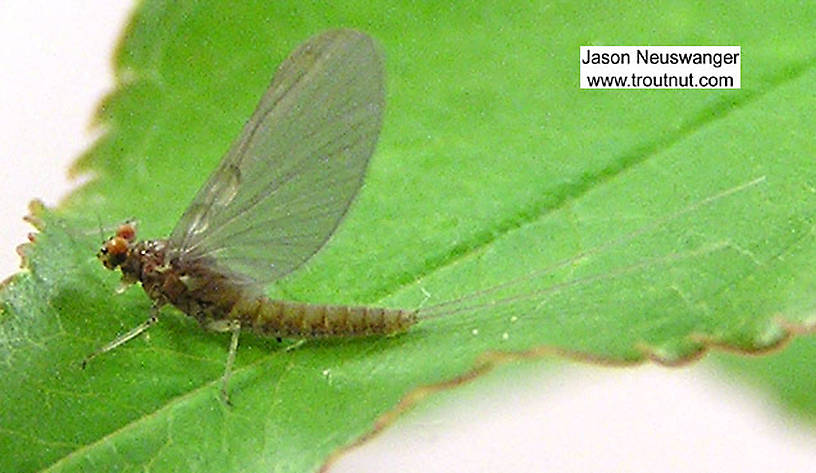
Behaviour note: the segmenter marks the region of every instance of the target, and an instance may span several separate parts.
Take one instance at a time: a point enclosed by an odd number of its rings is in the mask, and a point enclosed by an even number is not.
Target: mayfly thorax
[[[333,306],[274,300],[263,295],[263,287],[297,268],[325,244],[343,217],[361,185],[382,124],[385,97],[383,59],[371,37],[353,30],[334,30],[315,36],[296,49],[282,64],[243,131],[192,201],[167,240],[136,241],[134,225],[122,224],[97,255],[107,269],[121,269],[124,284],[139,282],[153,303],[149,319],[87,357],[83,363],[140,335],[158,320],[159,308],[169,303],[197,320],[206,329],[233,333],[222,385],[224,399],[240,331],[246,329],[269,336],[298,338],[387,334],[404,331],[417,321],[416,311],[367,307]]]

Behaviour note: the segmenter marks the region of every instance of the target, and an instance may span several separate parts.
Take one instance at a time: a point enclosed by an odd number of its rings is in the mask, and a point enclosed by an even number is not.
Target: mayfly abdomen
[[[405,331],[417,322],[417,311],[358,306],[312,304],[292,301],[273,300],[263,297],[245,299],[237,302],[229,316],[240,321],[242,326],[264,335],[284,337],[300,337],[311,338],[349,336],[386,335]]]

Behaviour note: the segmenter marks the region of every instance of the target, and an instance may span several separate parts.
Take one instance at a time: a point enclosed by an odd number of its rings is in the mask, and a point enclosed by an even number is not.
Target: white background
[[[564,370],[527,369],[528,376],[519,380],[509,378],[460,395],[447,396],[442,406],[419,409],[364,447],[354,450],[334,466],[333,472],[388,471],[457,471],[480,472],[571,471],[738,471],[742,472],[809,471],[816,462],[816,430],[786,416],[761,393],[725,382],[723,375],[700,366],[672,370],[650,366],[634,369],[595,368],[570,365]],[[19,262],[14,250],[32,228],[21,221],[28,201],[36,197],[53,206],[73,185],[65,178],[68,165],[93,139],[86,129],[98,99],[114,85],[109,60],[132,5],[123,1],[53,2],[55,1],[4,1],[0,6],[0,167],[3,179],[0,208],[0,278],[15,272]]]

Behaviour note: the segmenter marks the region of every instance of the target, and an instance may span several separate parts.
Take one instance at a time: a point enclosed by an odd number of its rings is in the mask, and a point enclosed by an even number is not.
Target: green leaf
[[[816,339],[812,337],[795,338],[784,350],[774,352],[760,358],[747,358],[736,354],[718,353],[712,359],[721,369],[721,377],[729,376],[737,381],[744,380],[767,392],[792,414],[796,414],[801,419],[816,425],[816,385],[812,372],[812,360],[816,359]]]
[[[151,1],[141,4],[115,57],[119,89],[101,104],[98,119],[108,131],[74,168],[99,176],[57,209],[35,211],[44,228],[26,252],[28,268],[3,287],[0,331],[5,385],[0,394],[0,465],[2,470],[313,471],[334,451],[371,431],[380,416],[419,397],[419,386],[453,386],[506,359],[557,354],[610,363],[634,363],[650,357],[670,364],[689,360],[713,344],[748,351],[764,350],[786,340],[789,327],[813,328],[814,205],[816,201],[813,98],[812,5],[794,11],[754,5],[663,3],[659,12],[637,2],[599,8],[566,4],[474,4],[438,7],[396,3],[346,2],[333,6],[272,2],[230,4]],[[360,28],[377,37],[388,57],[388,106],[385,127],[361,196],[329,245],[304,268],[272,289],[279,295],[312,302],[363,303],[425,308],[518,278],[537,274],[477,300],[478,308],[426,321],[398,337],[310,342],[291,352],[273,340],[243,336],[231,387],[234,409],[221,405],[216,389],[226,355],[227,338],[201,331],[193,321],[170,309],[150,333],[78,369],[85,355],[146,318],[150,300],[136,288],[116,296],[117,278],[95,262],[97,213],[109,224],[138,217],[142,238],[165,237],[197,189],[236,135],[285,55],[313,33],[339,26]],[[577,89],[577,47],[588,44],[741,44],[745,58],[741,90],[593,91]],[[513,303],[486,306],[492,299],[526,295]],[[565,259],[569,263],[545,274],[534,273]]]

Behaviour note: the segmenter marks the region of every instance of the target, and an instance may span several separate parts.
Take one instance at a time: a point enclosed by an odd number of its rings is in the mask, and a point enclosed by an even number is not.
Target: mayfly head
[[[136,230],[135,225],[131,222],[126,222],[118,227],[114,236],[105,241],[97,254],[97,257],[107,269],[114,270],[126,260],[129,251],[135,240]]]

